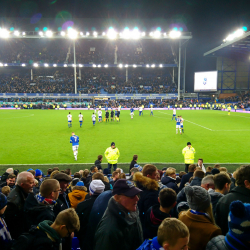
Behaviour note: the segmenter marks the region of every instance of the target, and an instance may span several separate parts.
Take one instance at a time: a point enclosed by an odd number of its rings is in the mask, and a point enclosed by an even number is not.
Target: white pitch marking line
[[[0,119],[9,119],[18,118],[31,117],[35,115],[33,114],[32,114],[28,116],[16,117],[8,117],[10,118],[3,117]]]

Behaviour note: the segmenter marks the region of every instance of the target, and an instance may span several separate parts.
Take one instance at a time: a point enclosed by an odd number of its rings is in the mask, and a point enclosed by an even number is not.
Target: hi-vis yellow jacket
[[[191,145],[190,149],[187,145],[184,149],[183,147],[182,153],[184,156],[184,160],[185,164],[190,164],[194,163],[194,158],[195,150]]]
[[[105,152],[105,156],[108,162],[108,163],[112,164],[116,164],[118,161],[118,159],[120,155],[119,149],[115,147],[114,150],[112,147],[108,147],[110,148],[107,148]]]

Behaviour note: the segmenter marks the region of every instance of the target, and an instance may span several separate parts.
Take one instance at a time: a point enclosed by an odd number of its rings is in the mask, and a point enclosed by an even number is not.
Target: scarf
[[[55,205],[56,203],[57,202],[51,199],[47,198],[46,198],[42,196],[41,195],[40,193],[36,195],[36,197],[38,201],[39,202],[44,204]]]
[[[46,233],[48,233],[55,241],[59,243],[61,242],[61,238],[57,232],[52,228],[50,227],[53,223],[52,221],[46,220],[38,224],[38,228],[45,232]]]

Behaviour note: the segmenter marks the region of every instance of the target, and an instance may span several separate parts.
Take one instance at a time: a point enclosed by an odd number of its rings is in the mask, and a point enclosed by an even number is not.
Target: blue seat
[[[79,241],[77,237],[74,237],[72,240],[72,248],[71,246],[72,250],[80,250]]]

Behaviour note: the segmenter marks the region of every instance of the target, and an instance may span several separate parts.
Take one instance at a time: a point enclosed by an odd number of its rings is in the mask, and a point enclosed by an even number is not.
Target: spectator
[[[205,249],[207,244],[212,238],[217,236],[221,234],[221,230],[216,226],[213,215],[211,202],[210,196],[204,188],[196,186],[190,187],[192,186],[187,186],[184,190],[187,197],[188,204],[190,208],[188,211],[184,211],[179,214],[179,219],[189,228],[190,236],[190,240],[188,246],[189,250],[195,250],[199,249],[200,250]]]
[[[135,164],[137,164],[138,156],[139,155],[133,155],[133,160],[131,162],[129,172],[131,176],[131,169],[135,167]]]
[[[103,158],[103,156],[102,155],[98,155],[98,157],[94,164],[98,169],[99,171],[101,169],[102,171],[102,166],[101,165]]]
[[[236,182],[237,186],[229,193],[220,199],[218,203],[217,202],[216,213],[216,220],[217,224],[221,227],[223,235],[225,235],[228,231],[228,225],[227,221],[229,211],[229,207],[232,202],[236,200],[242,201],[244,203],[250,203],[250,165],[242,165],[236,172]]]
[[[184,156],[185,168],[185,172],[187,172],[189,168],[189,165],[194,163],[194,159],[195,149],[192,147],[190,142],[187,142],[187,145],[184,149],[183,147],[182,153]]]
[[[71,207],[75,208],[76,210],[77,205],[81,202],[85,200],[85,198],[88,193],[87,194],[87,189],[82,181],[78,181],[74,187],[73,185],[72,191],[68,195],[70,201]]]
[[[245,250],[250,249],[249,236],[249,232],[250,210],[250,204],[244,203],[240,201],[233,201],[230,205],[229,209],[229,213],[228,220],[229,231],[226,235],[226,237],[222,235],[213,238],[209,241],[207,245],[206,250],[219,250],[224,249],[222,250],[240,249]]]
[[[28,234],[20,236],[18,239],[13,245],[11,249],[14,250],[20,250],[20,247],[23,246],[27,248],[27,242],[29,242],[28,249],[39,249],[54,250],[58,250],[62,239],[68,237],[73,234],[74,231],[79,230],[80,226],[79,219],[74,209],[70,208],[59,213],[54,222],[45,220],[45,221],[39,223],[37,227],[32,227]]]
[[[213,179],[214,181],[215,190],[211,188],[208,191],[209,195],[210,194],[212,206],[213,208],[213,212],[214,216],[216,212],[216,207],[218,202],[220,198],[227,194],[230,190],[231,181],[229,177],[226,173],[222,173],[215,175]]]
[[[53,171],[50,167],[47,171],[47,176],[45,177],[50,177],[50,176]]]
[[[217,168],[213,168],[211,172],[213,174],[211,175],[215,175],[219,173],[220,173],[219,169]]]
[[[220,168],[220,164],[216,164],[215,163],[214,168],[219,169]]]
[[[125,173],[121,173],[119,176],[119,179],[126,179],[126,174]]]
[[[182,190],[187,182],[188,182],[191,177],[193,177],[194,171],[196,170],[196,166],[195,164],[191,164],[191,166],[190,164],[188,168],[188,172],[187,174],[182,176],[180,187],[180,190]]]
[[[11,191],[14,187],[15,188],[16,179],[16,175],[12,174],[9,174],[7,177],[6,182],[3,182],[0,186],[1,188],[5,186],[9,186],[11,189]]]
[[[133,180],[133,175],[137,172],[139,172],[139,169],[135,167],[131,169],[130,172],[130,178],[129,176],[128,180]]]
[[[66,174],[70,176],[71,176],[72,172],[71,174],[71,169],[69,168],[68,167],[65,171]]]
[[[173,189],[176,193],[177,195],[178,193],[178,187],[176,183],[176,170],[173,168],[168,168],[166,171],[165,175],[162,179],[162,184],[169,188]]]
[[[95,173],[92,178],[92,180],[101,180],[105,186],[105,187],[104,191],[109,190],[111,189],[110,184],[110,183],[105,181],[105,177],[102,173],[98,172],[99,173]]]
[[[176,194],[174,190],[170,188],[165,188],[160,191],[158,199],[159,203],[149,208],[146,214],[145,221],[145,226],[143,229],[144,235],[144,239],[148,239],[149,238],[151,239],[157,235],[158,228],[164,219],[168,217],[171,217],[170,213],[171,209],[175,207],[177,198]]]
[[[98,168],[96,166],[92,166],[90,169],[90,172],[86,178],[85,182],[84,183],[84,184],[87,188],[88,189],[90,184],[92,180],[92,176],[96,173],[98,172]]]
[[[221,172],[226,172],[227,173],[228,172],[226,167],[220,167],[219,170]]]
[[[25,201],[29,193],[33,192],[34,182],[34,176],[30,173],[25,171],[20,173],[17,178],[17,184],[15,188],[11,191],[7,199],[7,208],[5,212],[5,217],[6,223],[8,226],[8,228],[13,239],[17,239],[20,234],[24,232],[25,221],[24,218],[24,213],[23,209]]]
[[[111,145],[111,147],[107,148],[105,152],[105,156],[108,162],[108,170],[110,175],[112,167],[113,165],[114,171],[117,169],[117,165],[118,159],[120,155],[119,149],[116,147],[114,142],[112,142]]]
[[[26,219],[26,227],[25,227],[27,232],[28,231],[32,225],[37,225],[41,222],[45,220],[47,220],[54,221],[56,216],[55,215],[53,210],[57,200],[59,196],[60,190],[60,186],[58,180],[52,179],[48,179],[43,181],[40,187],[40,193],[35,196],[34,195],[30,193],[25,201],[24,207],[24,211]]]
[[[75,172],[73,178],[76,178],[81,179],[81,174],[79,172]]]
[[[7,205],[7,199],[5,195],[0,193],[0,242],[1,250],[5,250],[9,249],[9,248],[11,244],[12,239],[10,233],[6,224],[4,220],[4,213],[6,209]]]
[[[206,171],[205,167],[203,163],[203,159],[201,158],[198,159],[197,167],[200,167],[203,172],[206,173]]]
[[[5,182],[6,182],[6,180],[9,174],[13,174],[14,171],[13,168],[8,168],[5,173],[1,176],[1,184]]]
[[[196,170],[194,173],[193,177],[194,177],[190,184],[190,186],[201,186],[202,179],[204,178],[205,174],[202,170]]]
[[[212,167],[208,166],[206,170],[206,176],[209,175],[213,174],[212,173],[211,170],[212,172]]]
[[[55,170],[51,173],[50,178],[53,179],[55,175],[59,173],[59,170]]]
[[[143,238],[140,220],[138,214],[137,203],[139,199],[137,195],[142,191],[134,186],[135,185],[131,182],[123,179],[119,179],[115,184],[113,190],[113,197],[109,200],[108,207],[98,226],[97,230],[95,234],[95,250],[101,249],[104,250],[113,250],[117,249],[124,250],[135,249],[139,247],[143,242]]]
[[[7,197],[9,194],[11,190],[9,186],[4,186],[3,188],[2,186],[1,192]]]
[[[138,172],[134,174],[133,180],[138,188],[142,190],[140,194],[140,198],[138,202],[139,214],[142,224],[143,224],[145,219],[145,215],[148,209],[152,206],[159,203],[158,202],[159,186],[157,180],[156,182],[157,169],[154,165],[148,164],[146,164],[143,168],[142,173]]]
[[[90,198],[83,201],[77,205],[76,210],[77,213],[79,217],[80,223],[80,229],[78,233],[77,232],[77,236],[79,240],[81,249],[85,249],[88,244],[88,239],[86,236],[90,213],[93,205],[97,197],[103,192],[105,187],[102,181],[100,180],[93,180],[90,184],[89,188],[90,192]]]
[[[143,243],[137,250],[154,250],[158,249],[171,250],[185,250],[189,249],[187,248],[189,241],[189,231],[186,225],[180,221],[174,218],[165,218],[162,222],[158,229],[157,236],[152,239],[146,240]]]
[[[110,183],[113,187],[115,183],[119,178],[119,172],[118,171],[114,171],[112,174],[112,181],[111,179]]]
[[[82,181],[85,183],[86,181],[86,179],[90,172],[88,169],[85,169],[83,172],[81,180]]]

